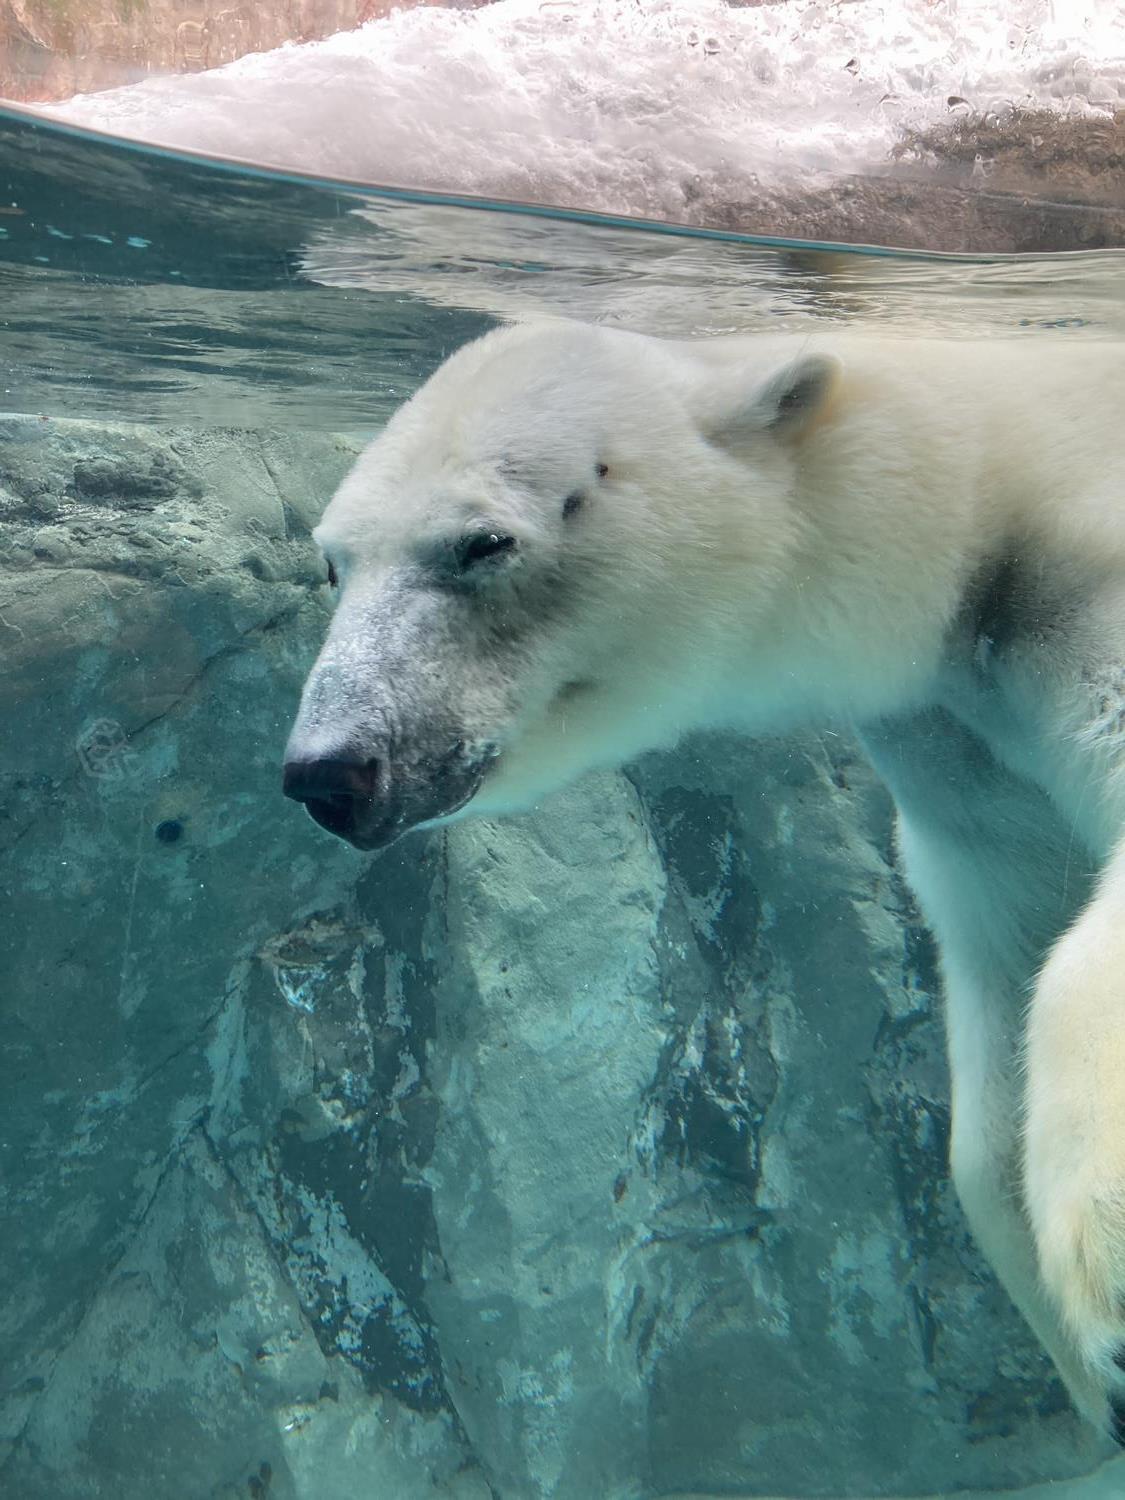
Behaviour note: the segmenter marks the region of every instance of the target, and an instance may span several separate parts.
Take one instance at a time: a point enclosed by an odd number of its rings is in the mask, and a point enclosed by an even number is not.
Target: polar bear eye
[[[463,538],[457,549],[459,562],[463,568],[469,568],[480,562],[488,560],[513,551],[516,546],[516,539],[510,535],[496,532],[482,531]]]

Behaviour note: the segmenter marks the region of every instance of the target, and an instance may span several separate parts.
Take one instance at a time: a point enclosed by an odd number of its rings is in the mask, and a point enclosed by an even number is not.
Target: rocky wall
[[[308,43],[388,14],[394,0],[232,0],[62,0],[0,0],[0,97],[20,101],[47,101],[135,82],[151,74],[200,72],[226,64],[250,53],[270,50],[289,42]],[[451,0],[411,0],[414,4],[446,3]],[[488,0],[461,0],[459,9]]]
[[[279,754],[329,607],[307,531],[355,447],[333,436],[129,428],[8,418],[0,421],[0,1344],[0,1492],[22,1500],[645,1500],[676,1496],[868,1497],[1011,1490],[1095,1472],[1107,1452],[1072,1416],[1060,1387],[970,1241],[945,1173],[948,1109],[933,952],[894,866],[888,803],[850,742],[834,733],[757,746],[717,737],[583,783],[521,820],[465,824],[365,857],[328,838],[279,793]],[[1051,1487],[1052,1500],[1122,1492],[1114,1465],[1091,1481]]]

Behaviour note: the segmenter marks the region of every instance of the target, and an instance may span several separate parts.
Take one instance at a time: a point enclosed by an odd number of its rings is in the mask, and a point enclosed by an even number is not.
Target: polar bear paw
[[[1065,1194],[1055,1193],[1035,1228],[1041,1276],[1084,1368],[1105,1393],[1109,1410],[1101,1416],[1116,1441],[1125,1448],[1125,1185],[1110,1195],[1098,1188],[1085,1192],[1073,1183]]]
[[[1125,1447],[1125,992],[1125,969],[1115,961],[1110,968],[1090,961],[1090,949],[1067,937],[1048,963],[1036,993],[1028,1029],[1025,1141],[1025,1192],[1043,1285],[1081,1367],[1108,1399],[1108,1410],[1098,1414],[1120,1444]]]

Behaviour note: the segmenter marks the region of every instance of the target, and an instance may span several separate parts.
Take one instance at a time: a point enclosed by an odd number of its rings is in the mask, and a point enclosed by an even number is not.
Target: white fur
[[[510,721],[483,726],[502,752],[467,814],[519,808],[593,765],[615,763],[707,723],[764,732],[834,717],[856,721],[899,806],[902,858],[943,952],[954,1090],[953,1172],[976,1235],[1087,1414],[1102,1424],[1125,1379],[1112,1357],[1125,1347],[1125,864],[1122,750],[1125,720],[1125,351],[1107,343],[894,341],[833,333],[678,342],[560,324],[498,332],[456,354],[394,419],[339,492],[317,533],[356,598],[418,542],[482,514],[510,526],[527,558],[559,561],[582,607],[535,643]],[[577,486],[588,498],[571,528],[559,522],[558,502]],[[973,589],[1006,561],[992,598],[973,616]],[[809,377],[805,404],[783,399]],[[596,463],[609,467],[603,484],[589,482]]]

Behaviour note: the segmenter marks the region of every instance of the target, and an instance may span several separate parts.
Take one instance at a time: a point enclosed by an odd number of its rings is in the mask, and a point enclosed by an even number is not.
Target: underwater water
[[[279,793],[284,741],[331,608],[310,530],[362,443],[455,347],[504,319],[535,313],[680,335],[852,325],[949,338],[1098,341],[1123,335],[1125,268],[1119,254],[940,258],[781,242],[288,177],[107,142],[14,113],[0,118],[0,1010],[0,1493],[16,1500],[416,1500],[610,1500],[988,1495],[1084,1500],[1125,1494],[1125,1467],[1075,1415],[1057,1378],[972,1241],[947,1176],[949,1106],[934,951],[895,863],[889,802],[853,741],[836,729],[761,745],[715,735],[567,790],[528,817],[418,835],[373,858],[330,839]]]

